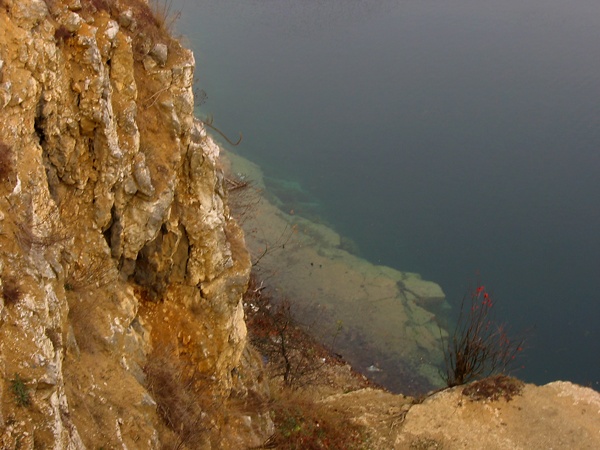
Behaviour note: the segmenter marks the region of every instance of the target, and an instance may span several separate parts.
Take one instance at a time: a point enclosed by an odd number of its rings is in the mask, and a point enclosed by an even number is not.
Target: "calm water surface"
[[[455,307],[478,273],[497,300],[503,318],[515,329],[533,328],[519,377],[538,383],[564,378],[600,389],[600,25],[600,3],[596,0],[424,0],[196,0],[174,0],[172,9],[183,11],[177,26],[197,55],[199,85],[209,96],[199,115],[214,114],[215,124],[231,135],[244,132],[240,153],[261,165],[269,177],[296,181],[317,204],[297,212],[319,217],[356,242],[364,258],[402,270],[418,272],[441,285]]]

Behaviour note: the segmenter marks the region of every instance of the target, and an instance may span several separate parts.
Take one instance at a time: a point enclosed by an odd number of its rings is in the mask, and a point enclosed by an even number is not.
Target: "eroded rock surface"
[[[492,449],[496,450],[535,449],[596,449],[600,447],[600,393],[568,382],[554,382],[543,386],[525,385],[521,393],[508,400],[501,395],[495,400],[482,398],[476,399],[463,394],[464,386],[457,387],[437,393],[416,404],[413,399],[368,388],[345,394],[337,394],[324,399],[324,403],[339,411],[343,411],[357,423],[365,426],[370,432],[370,447],[376,449],[392,449],[396,450],[413,449]]]
[[[594,449],[600,447],[600,394],[592,390],[566,382],[555,382],[542,386],[525,385],[521,395],[516,395],[508,402],[503,397],[496,401],[484,400],[472,400],[462,394],[462,388],[457,388],[439,393],[419,405],[413,406],[408,413],[396,445],[405,445],[409,443],[437,443],[438,447],[426,448],[473,448],[500,449]]]
[[[0,448],[160,448],[173,431],[164,426],[152,384],[145,370],[149,357],[160,347],[164,360],[184,361],[188,379],[202,379],[203,394],[214,402],[228,398],[233,389],[241,396],[246,386],[239,381],[246,339],[241,296],[249,280],[250,262],[239,227],[230,217],[218,161],[219,150],[193,115],[194,103],[192,91],[195,64],[193,54],[171,38],[144,1],[4,0],[0,2],[0,266],[3,296],[0,305]],[[209,438],[195,448],[209,448],[228,439]]]

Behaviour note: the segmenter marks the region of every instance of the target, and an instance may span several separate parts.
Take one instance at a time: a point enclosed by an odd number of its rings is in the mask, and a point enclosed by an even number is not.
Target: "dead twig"
[[[214,127],[213,122],[214,120],[212,116],[208,116],[205,120],[200,120],[201,123],[210,128],[216,132],[224,138],[230,145],[235,146],[239,145],[241,142],[243,137],[241,132],[237,142],[234,142],[229,138],[219,129],[215,126]]]

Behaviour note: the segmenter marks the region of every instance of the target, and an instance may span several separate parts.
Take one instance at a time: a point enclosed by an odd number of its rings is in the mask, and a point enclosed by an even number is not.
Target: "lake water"
[[[538,384],[562,378],[600,389],[600,11],[598,0],[404,0],[174,0],[171,9],[182,13],[176,27],[196,54],[198,85],[209,96],[197,114],[214,116],[214,124],[234,138],[241,131],[245,138],[237,151],[261,165],[275,189],[284,180],[301,186],[306,198],[289,202],[296,212],[326,222],[354,242],[363,258],[401,270],[418,272],[441,285],[455,308],[468,287],[479,277],[495,297],[503,319],[514,329],[532,329],[519,377]]]

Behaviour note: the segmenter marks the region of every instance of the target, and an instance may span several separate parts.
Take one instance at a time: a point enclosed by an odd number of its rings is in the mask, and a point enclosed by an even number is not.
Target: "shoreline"
[[[431,310],[441,311],[448,307],[442,288],[435,283],[421,279],[420,275],[374,264],[351,253],[344,248],[342,237],[328,226],[306,219],[292,210],[287,213],[277,207],[266,193],[264,177],[258,165],[228,150],[223,150],[221,159],[232,179],[238,180],[247,187],[230,192],[230,202],[238,220],[246,235],[246,242],[256,268],[268,288],[275,297],[288,299],[294,306],[295,315],[314,337],[326,345],[335,338],[334,352],[339,353],[357,371],[376,384],[398,393],[422,393],[444,385],[439,373],[443,360],[440,342],[440,330],[436,316]]]

